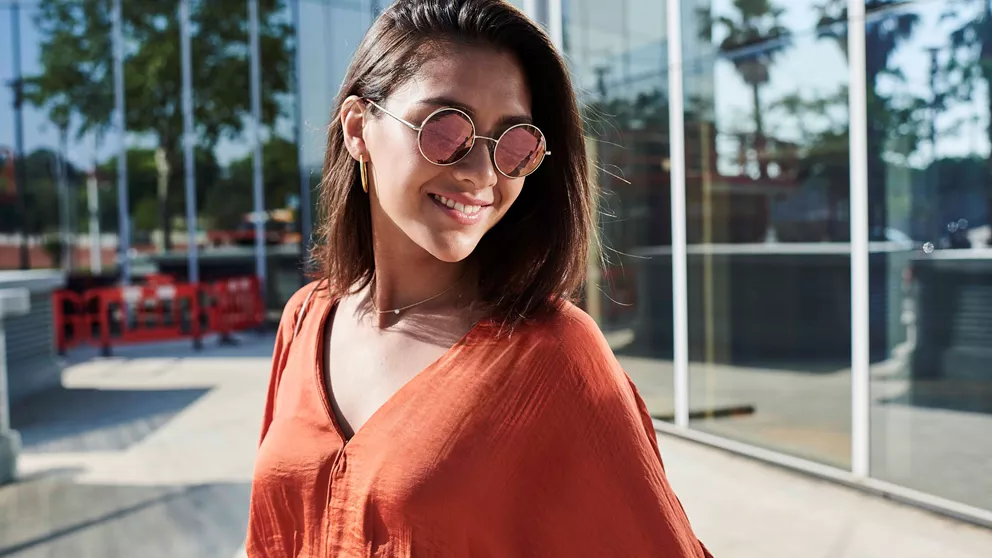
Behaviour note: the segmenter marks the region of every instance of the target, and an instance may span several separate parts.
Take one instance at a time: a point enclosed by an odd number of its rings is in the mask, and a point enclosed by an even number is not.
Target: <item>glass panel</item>
[[[193,41],[195,121],[199,143],[196,158],[198,221],[202,250],[200,254],[201,279],[208,280],[257,274],[255,221],[261,218],[267,277],[266,304],[273,318],[299,285],[299,238],[295,218],[294,200],[298,200],[299,187],[294,112],[295,33],[293,15],[287,2],[279,0],[259,0],[258,15],[261,121],[260,125],[262,204],[255,215],[255,123],[252,109],[251,32],[247,2],[230,0],[229,5],[203,0],[193,3],[192,11],[196,27]],[[171,265],[182,265],[176,259],[170,258]]]
[[[124,2],[122,6],[125,44],[125,82],[127,117],[127,150],[132,242],[137,280],[146,272],[162,272],[183,281],[187,276],[185,251],[188,243],[185,220],[185,175],[183,143],[181,43],[178,2],[149,5]],[[203,65],[207,52],[194,38],[192,46],[194,101],[194,112],[205,99],[197,98],[196,84],[204,80]],[[203,173],[214,162],[201,142],[197,147],[197,155],[202,161],[195,170],[198,181],[207,186],[210,181]],[[196,35],[200,18],[196,2],[191,2],[190,17]],[[235,81],[230,87],[238,87]]]
[[[685,61],[690,409],[692,427],[844,468],[850,464],[850,281],[847,74],[843,29],[829,28],[786,34],[793,8],[773,18],[785,2],[737,2],[711,23],[690,13],[685,24],[686,52],[696,53]],[[707,2],[700,0],[696,14],[704,13]],[[767,8],[752,13],[759,3]]]
[[[992,511],[992,335],[992,181],[990,177],[990,91],[992,76],[985,54],[992,45],[992,15],[988,1],[963,1],[954,3],[920,2],[905,9],[869,14],[866,32],[867,66],[869,179],[872,211],[871,286],[872,336],[871,472],[874,476]]]
[[[60,268],[80,271],[98,267],[111,274],[116,272],[117,205],[115,173],[107,173],[116,137],[107,128],[113,103],[110,39],[109,2],[73,3],[23,3],[14,29],[13,5],[0,6],[0,93],[0,269],[20,269],[22,245],[30,268]],[[23,153],[24,171],[21,178],[15,170],[15,153]],[[20,121],[24,143],[20,146],[15,129]],[[18,209],[18,189],[23,195],[23,209]],[[81,45],[76,41],[84,32],[89,40]],[[25,243],[16,233],[23,228],[27,234]],[[15,75],[18,49],[21,75]],[[73,27],[73,23],[87,27],[85,32]]]
[[[726,51],[763,42],[770,37],[787,35],[793,33],[809,33],[826,21],[838,15],[846,14],[846,0],[691,0],[683,3],[684,19],[683,35],[687,37],[691,31],[700,31],[701,35]],[[736,32],[731,33],[728,24],[736,25]]]
[[[197,228],[201,246],[199,264],[201,280],[209,281],[232,276],[248,276],[256,274],[254,211],[254,122],[252,114],[250,32],[247,2],[228,1],[226,5],[208,0],[193,0],[191,4],[191,17],[194,27],[192,42],[194,115],[197,143],[194,157],[198,215]],[[269,169],[264,169],[266,144],[265,123],[272,120],[278,109],[271,92],[263,89],[262,99],[263,115],[263,178]],[[177,209],[183,217],[175,232],[182,243],[186,243],[185,200],[184,181],[180,178],[175,195],[184,201]],[[274,32],[267,23],[265,6],[272,3],[259,1],[260,43],[272,48],[276,43],[262,38]],[[286,81],[263,56],[261,63],[262,83],[273,87],[272,80]],[[175,253],[162,260],[163,267],[182,269],[186,258]],[[267,68],[273,75],[266,77]],[[270,221],[265,216],[264,227]],[[287,92],[284,84],[280,92]]]
[[[652,415],[663,420],[674,420],[671,254],[667,46],[664,2],[632,0],[609,4],[594,0],[574,0],[564,3],[564,44],[578,88],[588,136],[587,148],[600,192],[599,224],[604,246],[605,267],[593,262],[585,304],[587,311],[598,321],[627,373],[633,378]]]
[[[269,282],[267,303],[272,314],[279,313],[303,280],[301,271],[303,260],[301,249],[300,205],[301,193],[299,164],[296,65],[296,32],[291,0],[260,2],[261,83],[263,118],[263,191],[268,220],[266,226],[267,261]]]
[[[302,156],[302,167],[311,187],[312,207],[311,212],[314,222],[318,217],[316,209],[319,182],[321,178],[328,124],[330,124],[332,108],[352,55],[372,22],[372,15],[379,13],[391,3],[384,0],[371,2],[333,3],[316,0],[303,0],[299,2],[300,14],[299,40],[301,52],[306,56],[300,79],[300,100]]]

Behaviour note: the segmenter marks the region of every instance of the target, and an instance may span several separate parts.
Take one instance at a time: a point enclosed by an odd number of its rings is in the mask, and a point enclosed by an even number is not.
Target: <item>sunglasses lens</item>
[[[499,140],[494,152],[495,162],[500,171],[509,176],[515,178],[526,176],[534,172],[543,160],[546,150],[546,141],[542,132],[533,125],[519,125],[506,131]]]
[[[420,135],[420,145],[423,155],[433,163],[444,165],[453,164],[462,158],[471,150],[474,140],[472,123],[464,114],[455,110],[442,110],[429,118],[423,125]]]

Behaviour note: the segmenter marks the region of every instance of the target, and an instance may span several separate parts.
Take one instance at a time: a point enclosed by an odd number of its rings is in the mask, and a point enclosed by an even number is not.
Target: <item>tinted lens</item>
[[[464,114],[456,110],[448,109],[437,112],[423,124],[420,134],[420,147],[423,154],[427,159],[436,164],[446,165],[454,163],[462,158],[471,150],[474,140],[472,123]]]
[[[498,169],[506,175],[514,178],[528,175],[535,171],[542,161],[546,151],[546,141],[541,130],[531,125],[518,125],[506,131],[500,138],[494,152],[494,158]]]

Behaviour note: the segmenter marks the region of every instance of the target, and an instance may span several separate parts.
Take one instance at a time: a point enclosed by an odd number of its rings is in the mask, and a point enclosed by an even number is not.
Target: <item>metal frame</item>
[[[863,0],[848,0],[849,104],[850,126],[850,210],[851,286],[851,340],[852,360],[851,365],[852,421],[851,442],[852,474],[866,479],[870,473],[870,368],[869,345],[869,244],[867,154],[867,112],[865,22],[865,6]]]
[[[547,5],[546,12],[548,20],[548,32],[552,42],[559,52],[563,52],[563,29],[564,25],[562,0],[547,0]]]
[[[129,285],[131,281],[130,248],[130,218],[128,190],[127,143],[124,85],[124,50],[122,0],[114,0],[112,20],[114,99],[115,103],[114,124],[118,134],[117,165],[118,221],[119,264],[121,272],[121,280],[124,285]]]
[[[674,385],[675,425],[683,431],[689,428],[688,336],[688,307],[686,216],[686,191],[683,61],[681,26],[681,0],[668,0],[667,10],[668,60],[670,139],[671,213],[672,243],[674,346]]]
[[[179,8],[180,18],[182,82],[182,105],[183,137],[186,204],[188,279],[191,284],[199,283],[199,267],[196,219],[197,215],[194,148],[196,140],[193,118],[191,54],[191,38],[189,0],[180,0]],[[163,227],[163,234],[168,228]],[[166,245],[169,239],[165,239]]]
[[[259,279],[263,303],[266,299],[267,285],[267,274],[264,195],[263,186],[263,169],[261,127],[261,105],[259,28],[258,7],[258,0],[248,0],[250,43],[250,72],[251,86],[252,136],[254,145],[253,162],[253,191],[256,269],[256,273]]]
[[[300,178],[299,190],[300,200],[298,217],[301,236],[300,248],[301,260],[306,261],[311,243],[312,231],[312,192],[310,186],[310,177],[304,162],[304,146],[303,131],[305,123],[303,117],[302,75],[303,68],[301,48],[302,43],[300,4],[301,0],[291,0],[292,18],[294,27],[295,51],[294,67],[295,71],[295,90],[294,94],[296,106],[295,127],[294,134],[297,148],[299,180]]]

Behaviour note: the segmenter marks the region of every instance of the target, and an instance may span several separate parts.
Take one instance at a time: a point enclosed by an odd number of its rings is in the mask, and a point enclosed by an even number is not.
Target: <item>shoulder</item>
[[[585,312],[573,304],[565,302],[549,315],[522,327],[520,342],[530,347],[530,351],[541,364],[554,370],[554,374],[560,375],[558,385],[564,388],[563,392],[579,395],[579,399],[593,398],[598,400],[620,398],[625,400],[630,397],[629,381],[597,323]]]
[[[283,335],[291,335],[298,319],[305,305],[312,305],[315,298],[317,298],[321,291],[326,290],[322,285],[323,280],[316,280],[305,285],[296,291],[288,300],[283,309],[279,326],[279,332]]]

